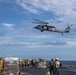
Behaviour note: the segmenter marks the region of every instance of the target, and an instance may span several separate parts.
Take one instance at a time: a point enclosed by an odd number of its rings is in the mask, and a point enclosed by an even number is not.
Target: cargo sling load
[[[3,73],[4,71],[4,75],[20,75],[20,59],[18,58],[6,57],[8,58],[4,58],[4,68]]]
[[[3,60],[4,59],[0,58],[0,74],[3,70]]]

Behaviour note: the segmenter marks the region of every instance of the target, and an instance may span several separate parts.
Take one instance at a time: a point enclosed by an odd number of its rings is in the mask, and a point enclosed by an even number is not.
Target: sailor
[[[61,69],[62,64],[60,63],[58,58],[55,59],[55,65],[54,63],[55,67],[55,75],[59,75],[60,67]]]
[[[50,74],[51,75],[53,71],[53,75],[54,75],[54,59],[51,59],[50,64],[49,62]]]
[[[34,66],[36,70],[37,66],[36,68],[36,63],[35,59],[32,59],[31,62],[31,66],[32,64],[31,70]]]

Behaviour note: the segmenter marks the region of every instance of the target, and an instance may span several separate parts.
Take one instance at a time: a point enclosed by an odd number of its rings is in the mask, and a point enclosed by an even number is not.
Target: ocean
[[[63,64],[68,65],[76,65],[76,61],[59,61]]]
[[[76,61],[60,61],[62,64],[67,65],[76,65]],[[48,64],[50,61],[47,61]]]

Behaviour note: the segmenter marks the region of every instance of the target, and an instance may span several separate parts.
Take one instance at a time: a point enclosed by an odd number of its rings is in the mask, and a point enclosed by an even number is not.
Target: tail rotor
[[[67,26],[67,29],[71,30],[71,27],[72,25],[67,24],[68,28]]]

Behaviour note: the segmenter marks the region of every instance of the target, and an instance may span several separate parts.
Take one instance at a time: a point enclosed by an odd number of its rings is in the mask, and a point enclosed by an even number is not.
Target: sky
[[[59,58],[61,60],[76,60],[76,33],[75,35],[76,29],[76,0],[0,0],[0,57],[18,57],[24,59],[26,58],[31,59],[36,58],[44,58],[48,60],[50,60],[52,58]],[[39,25],[37,24],[31,23],[35,20],[32,19],[36,19],[50,23],[47,25],[51,25],[54,26],[59,29],[64,30],[65,30],[66,27],[72,25],[71,27],[71,31],[68,33],[64,33],[64,35],[61,35],[61,33],[45,31],[43,32],[38,31],[40,30],[33,29],[33,27]]]

